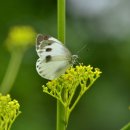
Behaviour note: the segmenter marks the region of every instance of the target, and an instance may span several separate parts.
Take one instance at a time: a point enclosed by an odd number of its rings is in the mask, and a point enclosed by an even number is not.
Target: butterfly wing
[[[36,66],[37,71],[41,77],[51,80],[53,80],[53,79],[58,77],[62,74],[65,73],[66,70],[69,66],[70,68],[70,65],[68,61],[66,60],[59,60],[59,59],[54,61],[50,61],[46,63],[45,60],[46,59],[39,58],[37,61],[36,65],[37,67]]]
[[[54,38],[49,36],[44,36],[40,34],[37,38],[36,50],[38,54],[39,58],[36,63],[36,69],[40,76],[47,79],[51,80],[58,77],[65,72],[68,67],[70,67],[71,63],[71,56],[72,56],[70,52],[61,42]]]
[[[69,55],[70,57],[71,53],[70,52],[60,41],[53,37],[49,36],[45,35],[47,36],[41,35],[43,34],[38,34],[36,41],[36,50],[39,57],[42,57],[47,56],[45,54],[51,53],[52,56],[56,56],[56,55],[58,56],[62,54],[63,55],[67,55],[65,56]],[[49,53],[44,53],[47,52]]]

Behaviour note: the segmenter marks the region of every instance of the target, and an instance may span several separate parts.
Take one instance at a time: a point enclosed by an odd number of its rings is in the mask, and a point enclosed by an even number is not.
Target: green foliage
[[[130,123],[128,123],[128,124],[124,126],[121,130],[130,130]]]
[[[11,28],[8,35],[7,39],[5,40],[5,44],[11,55],[11,58],[5,74],[5,75],[1,84],[0,91],[3,94],[7,94],[11,90],[15,80],[18,72],[20,68],[21,63],[23,58],[23,56],[25,52],[29,46],[29,45],[33,45],[35,40],[34,41],[35,36],[35,32],[33,28],[30,26],[15,26]]]

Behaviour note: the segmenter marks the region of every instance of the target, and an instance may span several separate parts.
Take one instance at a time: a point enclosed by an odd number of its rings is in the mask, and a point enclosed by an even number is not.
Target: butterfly
[[[70,51],[57,39],[51,36],[46,35],[38,34],[36,40],[36,51],[39,57],[39,58],[36,63],[36,69],[39,75],[44,78],[50,80],[52,80],[59,77],[60,76],[65,73],[66,69],[67,69],[71,66],[76,63],[78,56],[76,55],[72,55]]]

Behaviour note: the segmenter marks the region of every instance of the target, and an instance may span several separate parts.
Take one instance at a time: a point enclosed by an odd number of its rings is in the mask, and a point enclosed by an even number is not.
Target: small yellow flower
[[[43,85],[43,91],[54,97],[61,100],[59,101],[62,101],[63,105],[67,104],[65,103],[63,97],[64,99],[63,94],[64,91],[68,93],[65,95],[68,95],[68,100],[71,100],[74,93],[72,92],[76,91],[77,87],[80,86],[81,88],[81,90],[80,90],[82,94],[85,93],[86,89],[87,91],[88,89],[94,82],[98,77],[100,77],[101,72],[98,68],[94,69],[89,65],[90,66],[85,66],[81,64],[79,65],[74,68],[75,67],[70,67],[66,72],[66,73],[62,75],[58,78],[48,82],[46,85]],[[69,103],[68,106],[70,105]]]
[[[96,80],[96,79],[100,77],[101,71],[99,69],[95,68],[95,69],[89,65],[90,66],[85,66],[81,64],[75,67],[70,67],[66,72],[66,73],[62,75],[58,78],[48,82],[46,85],[43,85],[43,92],[44,92],[50,95],[55,98],[61,102],[65,109],[66,114],[65,121],[67,125],[69,117],[69,116],[72,111],[78,102],[79,100],[82,96],[92,85]]]
[[[6,45],[9,50],[12,50],[13,48],[13,50],[17,48],[25,48],[29,45],[33,45],[35,42],[36,33],[35,33],[34,29],[30,26],[15,26],[11,28],[9,32],[8,36],[5,42],[6,42]]]
[[[11,98],[9,94],[5,96],[3,96],[0,92],[0,130],[10,130],[10,128],[12,124],[16,118],[21,112],[19,110],[20,106],[18,102],[19,101],[13,100],[11,100]]]

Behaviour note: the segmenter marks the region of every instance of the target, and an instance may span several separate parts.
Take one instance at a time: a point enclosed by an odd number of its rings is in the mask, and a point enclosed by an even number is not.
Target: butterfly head
[[[72,64],[77,64],[78,62],[78,55],[72,55],[71,60]]]

